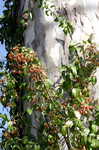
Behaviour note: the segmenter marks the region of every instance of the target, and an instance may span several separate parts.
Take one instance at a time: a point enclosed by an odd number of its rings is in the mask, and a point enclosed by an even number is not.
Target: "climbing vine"
[[[48,0],[46,1],[47,0],[43,0],[42,3],[41,7],[42,7],[47,16],[51,16],[55,19],[53,20],[58,23],[59,27],[61,27],[62,28],[65,35],[69,34],[71,36],[73,34],[74,28],[72,24],[68,18],[66,10],[63,6],[63,8],[56,8],[53,3],[53,5],[50,5]],[[64,13],[62,13],[63,10]]]
[[[76,148],[90,150],[96,150],[99,146],[98,140],[99,136],[99,125],[98,121],[99,115],[99,108],[97,105],[95,106],[96,101],[91,97],[90,89],[96,82],[96,78],[94,74],[96,67],[99,66],[98,59],[98,53],[94,44],[86,43],[84,47],[84,44],[76,45],[71,45],[69,47],[71,55],[73,55],[70,65],[62,67],[62,77],[61,81],[56,90],[51,85],[48,80],[46,71],[42,67],[37,56],[32,49],[26,48],[19,45],[16,46],[8,53],[9,67],[10,70],[3,71],[1,74],[3,78],[0,80],[2,92],[2,95],[0,99],[2,104],[6,107],[10,107],[11,118],[9,118],[5,115],[0,114],[0,116],[3,120],[2,119],[1,129],[8,121],[8,128],[4,130],[1,146],[7,150],[20,149],[32,149],[36,150],[51,149],[59,149],[59,141],[60,139],[59,134],[64,138],[69,148],[72,149]],[[30,136],[32,136],[30,130],[33,127],[28,117],[35,111],[41,112],[41,119],[39,119],[39,125],[40,123],[38,139],[35,139]],[[31,106],[24,109],[22,106],[26,104]],[[67,96],[65,97],[64,93],[67,93]]]
[[[53,86],[48,79],[46,71],[42,66],[40,61],[38,58],[36,53],[31,49],[23,46],[23,39],[22,34],[27,25],[28,19],[30,19],[31,15],[29,11],[24,12],[20,19],[18,16],[18,11],[19,1],[7,0],[5,2],[6,11],[4,9],[4,16],[0,20],[0,40],[3,44],[4,40],[8,51],[7,60],[8,60],[7,67],[3,68],[0,74],[0,84],[1,92],[0,101],[4,107],[10,107],[10,117],[1,113],[0,116],[2,119],[0,126],[3,130],[2,140],[1,145],[3,149],[8,150],[58,150],[61,144],[61,136],[67,144],[68,148],[73,150],[76,148],[84,150],[97,150],[99,147],[99,107],[96,100],[91,96],[91,89],[93,85],[95,85],[97,80],[94,74],[96,69],[99,65],[99,53],[96,48],[95,44],[89,41],[84,41],[78,44],[72,44],[69,46],[70,56],[70,64],[61,67],[61,80],[59,84],[55,90]],[[45,11],[47,15],[52,15],[59,24],[60,27],[62,27],[65,34],[69,33],[70,35],[73,31],[72,25],[62,16],[55,14],[49,7],[45,1],[40,1],[40,5]],[[35,127],[30,120],[31,116],[34,112],[39,112],[41,116],[38,121],[40,125],[38,129],[38,138],[33,137],[31,133],[31,129]],[[6,123],[7,127],[5,128]]]

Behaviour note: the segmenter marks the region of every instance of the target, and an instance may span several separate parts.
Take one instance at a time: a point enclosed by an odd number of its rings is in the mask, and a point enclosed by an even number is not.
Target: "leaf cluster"
[[[82,148],[95,150],[99,147],[98,143],[99,133],[99,108],[95,105],[96,101],[91,97],[90,89],[96,82],[96,78],[94,75],[97,65],[98,67],[97,59],[98,53],[96,49],[95,45],[86,42],[86,45],[83,41],[83,43],[76,45],[70,45],[69,49],[72,56],[70,65],[64,66],[62,68],[62,72],[61,81],[56,90],[49,81],[45,72],[42,67],[36,54],[31,49],[23,47],[19,45],[15,46],[12,50],[8,55],[9,63],[9,70],[3,71],[2,78],[1,87],[2,91],[1,102],[5,107],[10,107],[11,118],[7,119],[6,115],[0,115],[3,121],[1,125],[1,129],[8,121],[8,128],[4,132],[2,139],[2,145],[6,150],[13,149],[23,149],[29,146],[29,149],[39,149],[41,150],[46,149],[51,150],[59,149],[59,145],[60,135],[63,137],[67,144],[70,149],[77,148],[81,149]],[[40,125],[38,135],[38,139],[33,138],[30,131],[31,127],[30,117],[35,110],[41,114],[39,121]],[[31,139],[24,145],[24,142],[26,137]],[[25,110],[23,107],[24,105],[29,105]]]

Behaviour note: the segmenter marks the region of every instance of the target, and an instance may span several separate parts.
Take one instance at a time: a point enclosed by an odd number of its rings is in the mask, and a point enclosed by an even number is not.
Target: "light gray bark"
[[[38,54],[38,55],[43,63],[47,69],[49,76],[52,80],[56,81],[59,76],[59,69],[58,69],[62,64],[66,64],[68,62],[68,58],[66,54],[67,47],[66,49],[65,44],[65,37],[63,32],[61,28],[59,28],[57,23],[55,21],[54,23],[54,18],[50,16],[46,16],[43,10],[36,5],[36,3],[31,3],[30,4],[31,0],[27,0],[23,2],[21,0],[21,13],[23,10],[23,12],[28,9],[32,11],[33,15],[33,19],[28,22],[28,26],[24,33],[24,40],[25,46],[33,48]],[[55,4],[59,5],[57,0],[57,3]]]
[[[39,57],[43,63],[47,70],[49,77],[55,82],[57,81],[60,75],[59,70],[60,66],[63,64],[67,64],[68,62],[68,46],[71,41],[71,40],[75,42],[79,42],[83,40],[87,40],[90,35],[93,35],[93,41],[97,43],[97,48],[99,48],[99,0],[49,0],[49,4],[54,3],[57,7],[58,8],[62,9],[63,7],[66,9],[67,13],[67,17],[71,20],[74,25],[75,29],[74,33],[72,36],[72,40],[69,36],[65,36],[61,28],[58,27],[58,23],[55,22],[53,17],[51,16],[47,16],[42,9],[37,7],[36,3],[34,4],[33,0],[21,0],[21,4],[19,13],[22,14],[25,10],[29,9],[33,14],[33,18],[32,19],[28,21],[28,25],[24,33],[24,42],[26,47],[30,47],[34,49],[38,54]],[[98,68],[96,73],[98,81],[94,88],[94,97],[99,100],[99,68]],[[33,127],[32,131],[35,135],[36,137],[37,132]],[[64,145],[61,149],[61,150],[65,150],[67,149],[65,144],[65,148]],[[34,116],[32,116],[32,120],[34,120]]]

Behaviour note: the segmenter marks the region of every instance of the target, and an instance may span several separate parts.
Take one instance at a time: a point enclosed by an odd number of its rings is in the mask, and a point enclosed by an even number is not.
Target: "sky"
[[[0,42],[0,60],[6,60],[6,55],[7,53],[5,49],[5,45],[3,43],[3,46]],[[0,113],[7,114],[8,116],[8,111],[10,110],[5,109],[0,103]],[[2,14],[2,12],[4,8],[3,6],[4,4],[3,0],[0,0],[0,17]],[[0,135],[1,137],[2,130],[0,128]],[[0,121],[1,123],[1,118]]]
[[[3,43],[3,46],[0,42],[0,60],[5,60],[5,58],[7,53],[5,49],[5,45]],[[0,0],[0,17],[2,14],[2,12],[4,8],[3,6],[4,4],[3,0]]]

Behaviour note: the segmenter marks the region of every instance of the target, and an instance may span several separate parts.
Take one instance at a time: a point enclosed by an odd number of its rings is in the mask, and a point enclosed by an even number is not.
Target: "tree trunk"
[[[33,17],[29,19],[28,24],[25,31],[24,32],[24,43],[26,47],[28,47],[32,48],[36,51],[44,66],[47,70],[49,78],[54,81],[54,83],[58,82],[58,81],[60,74],[59,69],[63,64],[67,64],[68,62],[68,55],[69,57],[68,50],[68,46],[71,41],[77,42],[76,43],[89,38],[89,36],[93,38],[93,41],[97,43],[97,48],[99,48],[98,39],[99,41],[99,35],[98,31],[99,25],[99,0],[81,0],[83,1],[77,0],[49,0],[49,4],[54,4],[57,8],[57,10],[61,10],[64,8],[66,12],[66,18],[68,18],[73,24],[75,29],[73,34],[70,38],[70,36],[65,36],[62,30],[58,25],[58,23],[54,21],[54,17],[52,16],[47,16],[42,8],[38,8],[38,7],[37,3],[32,0],[21,0],[20,2],[20,6],[19,15],[21,15],[28,10],[31,12]],[[98,68],[96,73],[98,82],[97,83],[93,89],[94,97],[99,100],[99,68]],[[32,114],[32,123],[37,125],[35,126],[40,126],[38,125],[40,124],[36,123],[34,114]],[[33,135],[36,137],[37,135],[37,129],[32,128],[31,130]],[[61,146],[60,150],[66,150],[67,148],[65,143],[65,146]],[[35,114],[39,119],[40,115],[36,112]]]

